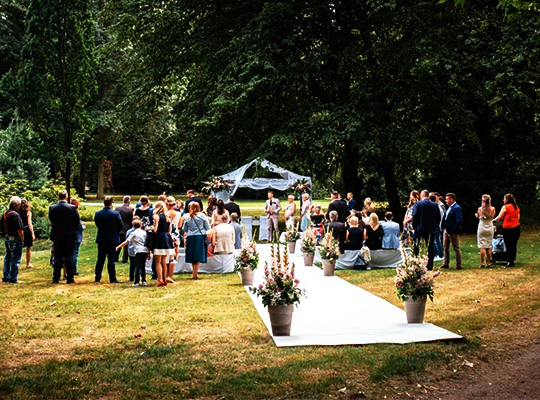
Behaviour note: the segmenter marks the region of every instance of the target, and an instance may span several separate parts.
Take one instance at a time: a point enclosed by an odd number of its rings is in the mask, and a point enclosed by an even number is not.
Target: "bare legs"
[[[165,283],[165,278],[167,274],[167,266],[166,262],[167,256],[163,255],[154,255],[155,259],[156,272],[158,276],[158,281],[157,285],[162,287]]]
[[[197,262],[192,264],[192,271],[193,269],[192,275],[192,279],[198,279],[198,271],[200,266],[200,262]]]
[[[488,266],[486,267],[490,267],[491,260],[492,256],[492,249],[490,248],[481,248],[480,251],[480,255],[481,267]]]
[[[31,263],[30,264],[31,258],[31,247],[26,247],[26,268],[31,268],[33,267]]]
[[[165,268],[166,274],[166,282],[169,283],[175,283],[173,279],[172,278],[173,276],[175,263],[171,262],[172,260],[172,256],[168,256],[167,258],[169,258],[169,262],[166,266],[166,270]]]

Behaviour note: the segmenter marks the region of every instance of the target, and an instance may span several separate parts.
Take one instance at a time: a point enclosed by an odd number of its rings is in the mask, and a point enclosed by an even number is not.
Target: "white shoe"
[[[442,261],[445,259],[438,256],[436,256],[435,258],[434,256],[434,261]]]
[[[144,281],[140,283],[140,286],[146,287],[147,286],[147,282],[145,281]]]
[[[132,287],[137,287],[141,285],[138,283],[134,283],[133,282]]]

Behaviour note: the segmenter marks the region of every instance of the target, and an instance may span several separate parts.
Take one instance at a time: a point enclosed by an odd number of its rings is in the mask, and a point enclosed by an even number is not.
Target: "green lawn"
[[[537,292],[540,282],[537,232],[525,232],[519,244],[519,261],[516,269],[479,269],[474,236],[463,236],[464,270],[446,270],[437,280],[435,302],[428,304],[426,320],[465,336],[464,341],[403,345],[388,345],[276,348],[236,274],[205,276],[199,281],[191,281],[188,275],[177,276],[177,283],[166,287],[131,288],[128,283],[114,285],[93,283],[93,269],[97,252],[93,242],[95,227],[89,222],[81,253],[77,286],[50,285],[52,270],[48,265],[49,248],[46,242],[37,243],[34,254],[34,269],[21,271],[21,285],[0,285],[0,398],[108,398],[144,399],[151,398],[263,399],[272,398],[381,398],[422,392],[428,387],[448,378],[463,379],[469,376],[470,368],[463,360],[476,364],[496,359],[518,343],[524,344],[536,328],[526,321],[537,318],[540,301]],[[337,272],[339,276],[402,307],[395,294],[392,270]],[[119,280],[128,281],[128,266],[118,264]]]

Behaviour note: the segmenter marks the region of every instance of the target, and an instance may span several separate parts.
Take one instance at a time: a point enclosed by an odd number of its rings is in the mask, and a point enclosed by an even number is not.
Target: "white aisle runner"
[[[300,280],[300,287],[307,290],[307,297],[303,297],[298,307],[294,309],[290,337],[273,336],[276,346],[340,345],[383,343],[403,343],[456,339],[460,339],[460,336],[429,323],[417,324],[407,324],[404,310],[338,277],[324,277],[322,270],[317,267],[304,267],[302,256],[290,256],[295,266],[295,277]],[[270,260],[270,245],[258,245],[260,260],[259,268],[255,271],[254,286],[263,282],[264,262]],[[267,309],[263,307],[261,299],[250,293],[246,285],[246,289],[270,334],[272,332]]]

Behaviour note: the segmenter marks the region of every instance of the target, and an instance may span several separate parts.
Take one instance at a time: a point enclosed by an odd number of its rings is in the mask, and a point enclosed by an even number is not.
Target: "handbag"
[[[154,250],[155,246],[155,239],[156,233],[152,230],[147,230],[146,233],[146,237],[144,245],[147,248],[152,252]]]
[[[360,254],[363,259],[368,262],[371,261],[371,254],[370,250],[367,246],[363,246],[360,251]]]
[[[203,234],[198,224],[195,220],[196,219],[192,219],[195,223],[200,234],[204,236],[204,247],[206,252],[208,252],[208,248],[212,246],[206,234]]]

